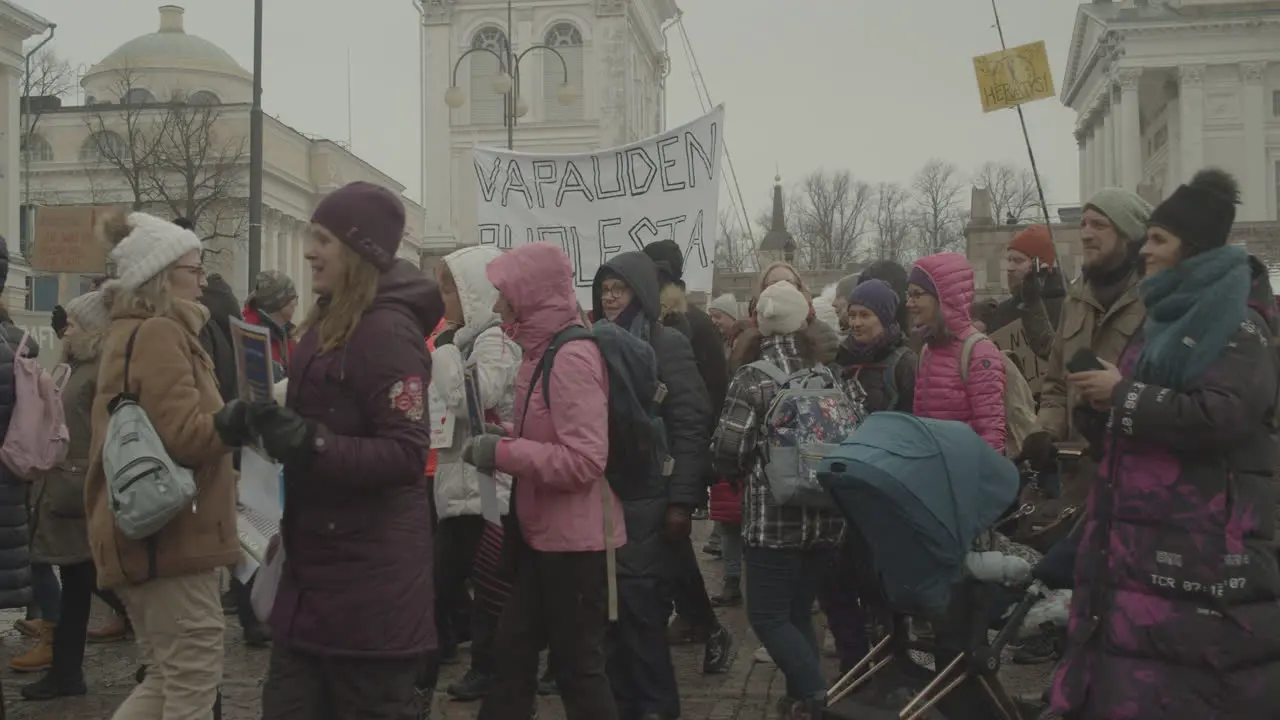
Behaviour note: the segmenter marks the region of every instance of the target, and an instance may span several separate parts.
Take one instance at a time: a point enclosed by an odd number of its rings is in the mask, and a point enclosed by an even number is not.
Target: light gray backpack
[[[130,539],[141,540],[158,533],[178,514],[190,506],[194,510],[197,491],[192,471],[174,462],[145,411],[138,403],[138,397],[129,391],[129,366],[140,324],[132,333],[126,345],[124,364],[124,386],[122,392],[113,398],[108,407],[110,413],[103,449],[103,462],[111,509],[120,532]]]

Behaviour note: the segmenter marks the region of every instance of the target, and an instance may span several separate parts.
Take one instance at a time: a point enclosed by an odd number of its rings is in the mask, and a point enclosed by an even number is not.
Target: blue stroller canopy
[[[949,605],[952,587],[962,579],[963,562],[977,536],[991,527],[1013,504],[1019,488],[1018,469],[963,423],[919,418],[905,413],[881,412],[870,415],[853,434],[820,464],[819,481],[827,488],[838,509],[864,540],[883,592],[894,612],[930,615],[944,613]]]

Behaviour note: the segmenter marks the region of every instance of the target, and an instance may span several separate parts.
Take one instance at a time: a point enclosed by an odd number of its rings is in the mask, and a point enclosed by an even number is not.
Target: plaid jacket
[[[730,382],[725,401],[712,441],[712,451],[717,472],[726,477],[746,477],[746,485],[743,492],[743,536],[746,546],[776,549],[811,549],[836,547],[843,538],[844,520],[835,512],[795,506],[780,506],[775,502],[762,471],[757,445],[760,439],[761,422],[778,390],[774,382],[758,370],[745,366],[738,369]],[[761,339],[761,359],[771,362],[789,374],[809,365],[799,356],[793,335],[774,335]],[[860,395],[854,388],[847,388],[856,403]]]

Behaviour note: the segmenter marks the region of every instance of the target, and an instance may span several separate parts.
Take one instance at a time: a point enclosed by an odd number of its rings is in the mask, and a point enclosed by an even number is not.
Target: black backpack
[[[669,453],[661,406],[666,394],[666,386],[659,380],[656,354],[651,344],[632,335],[613,323],[601,320],[592,329],[574,325],[556,334],[534,370],[530,386],[530,395],[535,384],[540,383],[544,404],[551,408],[550,377],[557,352],[568,342],[591,341],[599,348],[607,369],[609,389],[609,456],[606,473],[613,491],[621,500],[640,499],[652,495],[650,478],[670,475],[674,463]],[[525,413],[531,398],[526,398]]]

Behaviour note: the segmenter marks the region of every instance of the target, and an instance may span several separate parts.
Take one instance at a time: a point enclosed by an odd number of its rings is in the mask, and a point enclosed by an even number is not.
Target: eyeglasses
[[[909,290],[907,293],[909,299],[913,300],[917,300],[930,294],[926,292],[921,290]]]
[[[625,296],[630,289],[625,283],[609,283],[601,285],[601,296],[614,299],[619,299]]]

